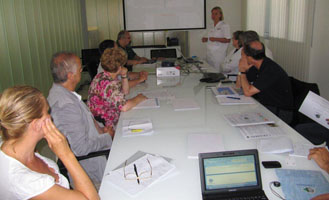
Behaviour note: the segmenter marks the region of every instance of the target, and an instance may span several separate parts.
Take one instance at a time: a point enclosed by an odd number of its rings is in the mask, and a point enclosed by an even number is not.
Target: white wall
[[[232,33],[237,30],[241,30],[241,16],[242,11],[241,2],[244,0],[207,0],[206,3],[207,27],[209,27],[213,26],[213,22],[211,18],[211,9],[216,6],[220,6],[223,10],[224,16],[224,22],[228,23],[229,24],[231,29],[231,33]],[[200,58],[204,59],[206,56],[206,46],[205,44],[201,42],[201,38],[207,34],[207,30],[191,30],[190,29],[188,38],[189,42],[189,55],[187,56],[197,56]],[[230,45],[229,50],[233,47]]]
[[[319,85],[320,91],[321,96],[329,100],[329,63],[328,59],[329,53],[329,39],[328,41],[329,25],[328,21],[329,17],[329,0],[316,0],[314,21],[313,40],[311,51],[310,59],[309,76],[309,82],[314,82]]]

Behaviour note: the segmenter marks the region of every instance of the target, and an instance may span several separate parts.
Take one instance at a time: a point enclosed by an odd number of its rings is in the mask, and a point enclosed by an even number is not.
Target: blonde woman
[[[104,70],[104,72],[97,74],[90,85],[88,99],[88,105],[91,111],[97,120],[105,123],[106,127],[110,127],[115,128],[116,125],[119,119],[120,113],[121,111],[125,112],[131,109],[138,104],[146,99],[145,95],[140,94],[133,98],[128,100],[125,99],[125,95],[129,93],[129,86],[127,76],[127,69],[123,67],[127,60],[127,55],[123,49],[119,48],[113,48],[105,50],[101,57],[101,65]],[[117,78],[121,74],[121,80]]]
[[[207,42],[207,59],[206,57],[208,64],[209,64],[215,68],[220,72],[221,68],[220,67],[222,63],[223,63],[226,56],[226,52],[231,39],[230,26],[223,21],[224,19],[224,15],[222,9],[219,7],[214,7],[211,11],[211,17],[213,21],[213,25],[208,32],[208,36],[202,38],[202,42]]]
[[[65,137],[57,129],[52,122],[48,113],[49,107],[47,101],[39,90],[29,86],[17,86],[5,90],[0,99],[0,124],[2,140],[0,154],[0,199],[45,199],[49,200],[56,199],[99,199],[98,195],[92,183],[76,159],[69,147]],[[55,162],[42,156],[34,151],[37,144],[42,138],[46,139],[50,148],[63,162],[65,166],[73,178],[75,189],[70,191],[68,181],[64,176],[59,173],[58,167]]]

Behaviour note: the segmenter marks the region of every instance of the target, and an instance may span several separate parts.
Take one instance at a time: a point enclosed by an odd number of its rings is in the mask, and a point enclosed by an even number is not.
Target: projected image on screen
[[[255,164],[255,159],[253,155],[247,155],[245,156],[237,156],[217,158],[212,158],[204,159],[204,163],[206,190],[222,189],[229,188],[235,188],[249,186],[257,186],[257,178]]]
[[[169,30],[192,29],[204,29],[206,25],[205,22],[205,0],[137,0],[123,0],[124,10],[124,25],[126,30],[131,31],[163,30]]]

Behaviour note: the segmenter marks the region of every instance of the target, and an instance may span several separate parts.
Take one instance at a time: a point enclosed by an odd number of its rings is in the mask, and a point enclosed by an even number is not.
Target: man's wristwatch
[[[245,72],[238,72],[238,75],[244,74],[248,74]]]
[[[126,79],[127,78],[127,74],[124,76],[121,75],[122,80],[123,79]]]

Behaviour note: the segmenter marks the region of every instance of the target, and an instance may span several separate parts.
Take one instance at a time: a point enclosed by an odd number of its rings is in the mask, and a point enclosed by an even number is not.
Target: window
[[[247,16],[246,20],[247,30],[254,30],[258,32],[260,36],[267,38],[277,38],[286,39],[298,42],[303,42],[305,39],[305,34],[306,19],[305,15],[306,11],[306,2],[309,0],[247,0]]]

